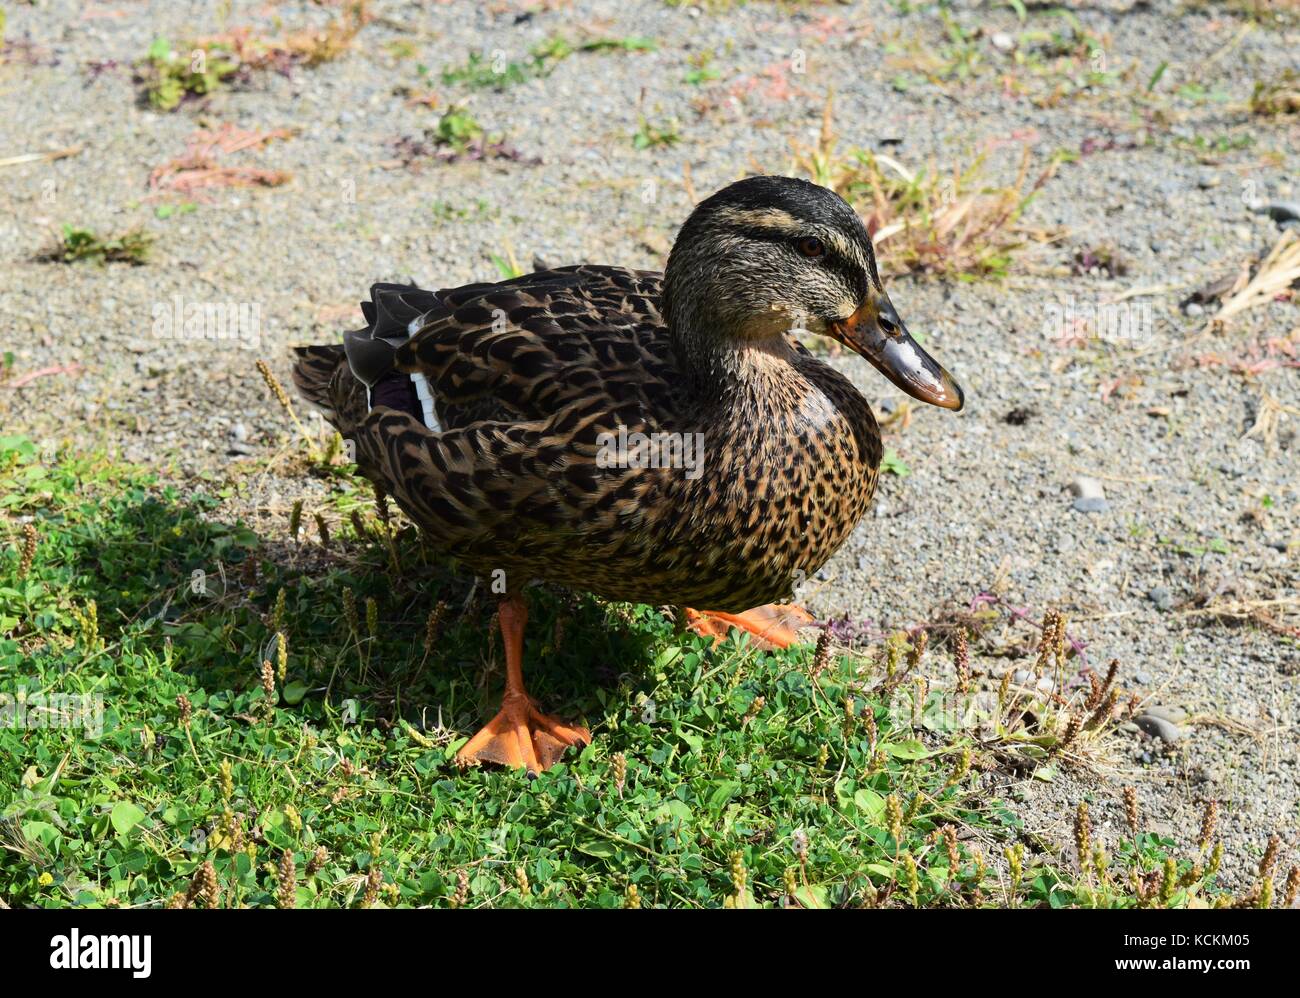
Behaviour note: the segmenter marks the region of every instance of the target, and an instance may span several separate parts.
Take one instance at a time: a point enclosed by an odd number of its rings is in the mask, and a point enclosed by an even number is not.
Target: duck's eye
[[[825,247],[821,240],[812,236],[807,236],[798,240],[797,245],[798,251],[804,256],[813,259],[819,258],[825,255]]]

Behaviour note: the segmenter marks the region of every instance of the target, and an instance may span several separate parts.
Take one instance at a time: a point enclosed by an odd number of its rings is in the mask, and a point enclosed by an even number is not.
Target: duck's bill
[[[915,342],[887,299],[881,303],[867,302],[847,318],[828,325],[833,336],[869,361],[896,386],[914,398],[937,406],[956,411],[963,407],[965,394],[949,373]]]

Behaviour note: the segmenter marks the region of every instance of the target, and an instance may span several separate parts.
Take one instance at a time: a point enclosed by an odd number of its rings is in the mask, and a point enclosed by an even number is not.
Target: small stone
[[[242,422],[236,422],[230,427],[229,434],[230,438],[234,441],[245,441],[248,437],[248,430],[246,425]]]
[[[1187,716],[1186,712],[1180,708],[1157,705],[1153,705],[1144,708],[1143,714],[1162,719],[1172,724],[1178,725],[1184,722]]]
[[[1004,52],[1011,52],[1016,46],[1015,39],[1010,35],[1004,32],[995,32],[990,37],[990,41],[994,48]]]
[[[1210,171],[1205,171],[1199,175],[1197,181],[1198,187],[1204,190],[1212,189],[1220,184],[1221,180],[1218,174]]]
[[[1186,315],[1192,317],[1198,317],[1204,315],[1204,308],[1199,304],[1195,302],[1188,302],[1183,306],[1183,310]]]
[[[1160,611],[1167,611],[1171,609],[1173,605],[1172,595],[1169,589],[1163,586],[1156,586],[1149,591],[1148,597]]]
[[[1104,490],[1101,484],[1097,479],[1080,475],[1071,482],[1070,489],[1073,495],[1082,498],[1104,498]]]
[[[1135,722],[1143,731],[1167,744],[1175,744],[1183,738],[1183,731],[1175,724],[1161,717],[1151,713],[1144,713],[1135,718]]]
[[[1150,674],[1142,670],[1138,670],[1134,673],[1133,680],[1140,685],[1149,685],[1151,682],[1151,678]]]
[[[1099,513],[1108,511],[1109,505],[1106,499],[1099,497],[1088,497],[1086,498],[1079,498],[1074,501],[1072,505],[1075,511],[1083,513]]]

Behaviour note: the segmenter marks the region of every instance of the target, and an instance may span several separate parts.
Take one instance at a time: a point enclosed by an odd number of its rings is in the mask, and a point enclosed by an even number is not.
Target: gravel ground
[[[266,533],[282,530],[285,504],[317,487],[276,468],[288,431],[253,366],[263,356],[286,378],[288,344],[328,339],[355,322],[354,303],[373,280],[411,280],[440,287],[496,277],[492,253],[557,264],[586,260],[657,268],[692,200],[748,172],[790,172],[791,142],[815,139],[827,88],[834,88],[839,148],[879,149],[910,165],[963,163],[985,150],[990,180],[1011,181],[1026,143],[1039,167],[1056,151],[1073,152],[1029,208],[1025,221],[1056,238],[1025,248],[1004,282],[896,277],[893,302],[966,389],[969,408],[958,416],[921,407],[889,439],[911,474],[885,477],[874,511],[806,593],[811,610],[877,630],[930,623],[987,593],[1037,619],[1048,605],[1063,606],[1091,664],[1119,658],[1127,690],[1185,713],[1176,744],[1126,730],[1090,772],[1016,784],[1027,826],[1059,841],[1080,794],[1092,795],[1095,826],[1122,824],[1117,786],[1136,784],[1152,826],[1192,838],[1204,799],[1221,800],[1229,879],[1242,879],[1270,834],[1281,834],[1293,861],[1297,839],[1297,489],[1297,304],[1271,301],[1212,333],[1184,298],[1268,251],[1283,229],[1248,202],[1300,200],[1297,116],[1252,119],[1245,107],[1255,83],[1297,69],[1298,22],[1252,26],[1222,3],[1069,3],[1118,79],[1080,94],[1052,96],[1063,77],[1016,65],[1024,31],[1064,31],[1068,20],[1036,8],[1022,26],[1013,11],[953,2],[951,19],[969,38],[968,74],[929,83],[916,67],[953,44],[937,11],[870,3],[782,8],[761,2],[721,12],[649,3],[371,3],[374,18],[340,60],[265,74],[168,114],[143,107],[131,68],[160,34],[179,42],[249,24],[264,34],[324,23],[335,11],[304,3],[234,3],[223,21],[208,3],[51,2],[9,9],[0,86],[0,158],[73,146],[81,151],[56,161],[0,166],[0,320],[14,380],[51,366],[81,366],[0,390],[4,431],[110,446],[182,483],[240,462],[262,461],[254,505],[238,511]],[[193,210],[160,211],[147,186],[151,170],[181,154],[195,129],[228,123],[243,129],[293,128],[293,137],[230,155],[226,163],[290,172],[283,188],[208,190]],[[440,71],[478,52],[520,62],[546,38],[653,38],[655,50],[577,52],[541,76],[496,91],[443,82]],[[460,104],[518,151],[518,158],[402,165],[394,144],[430,128],[449,104]],[[255,304],[262,320],[256,341],[160,339],[154,317],[176,299]],[[111,234],[140,224],[158,239],[148,266],[37,263],[63,223]],[[1141,287],[1157,291],[1127,300],[1151,308],[1133,340],[1064,342],[1044,334],[1053,308],[1099,303]],[[1227,600],[1271,600],[1278,629],[1191,612]],[[902,397],[856,357],[833,358],[882,411],[898,410]],[[982,667],[1002,670],[997,648],[1032,635],[1029,625],[1008,624],[978,644]],[[641,149],[632,142],[642,116],[680,131],[677,145]],[[1071,265],[1078,252],[1117,249],[1124,274]],[[1101,483],[1104,502],[1078,502],[1070,487],[1080,475]],[[720,78],[694,86],[683,79],[709,51]],[[407,99],[431,90],[436,109]]]

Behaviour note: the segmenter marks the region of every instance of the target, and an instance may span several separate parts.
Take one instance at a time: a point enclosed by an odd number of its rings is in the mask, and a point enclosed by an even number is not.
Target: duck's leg
[[[537,709],[536,703],[525,690],[522,673],[523,636],[528,614],[526,603],[519,594],[513,594],[500,601],[497,616],[502,635],[506,662],[506,687],[500,712],[460,749],[455,760],[462,765],[485,762],[492,762],[535,773],[549,768],[557,762],[567,747],[587,744],[591,741],[588,729],[567,725]]]
[[[737,614],[715,611],[697,611],[686,607],[685,612],[687,626],[698,634],[715,639],[715,643],[724,639],[733,627],[749,633],[752,643],[766,649],[788,647],[796,641],[798,629],[813,623],[815,619],[804,609],[796,605],[768,604]]]

